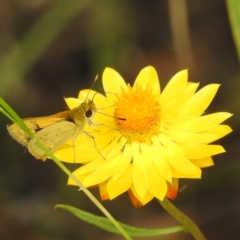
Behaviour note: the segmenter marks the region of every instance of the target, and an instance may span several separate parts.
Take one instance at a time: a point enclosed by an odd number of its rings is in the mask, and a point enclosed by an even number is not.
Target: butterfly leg
[[[105,158],[101,153],[97,147],[96,142],[94,136],[92,136],[89,132],[85,131],[83,131],[86,135],[92,138],[94,145],[95,148],[103,159],[106,160]]]

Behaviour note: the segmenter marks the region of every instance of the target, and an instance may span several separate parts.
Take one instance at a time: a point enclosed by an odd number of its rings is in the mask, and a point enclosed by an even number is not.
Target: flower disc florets
[[[150,66],[141,70],[133,86],[128,85],[114,69],[106,68],[103,74],[103,85],[106,93],[106,97],[93,91],[81,91],[79,97],[83,102],[87,95],[89,99],[94,99],[97,109],[92,125],[83,130],[89,134],[83,134],[74,141],[74,155],[73,151],[73,142],[69,140],[69,145],[56,153],[57,157],[71,162],[75,155],[75,163],[80,162],[84,164],[73,173],[86,187],[99,186],[101,199],[112,199],[127,191],[134,206],[139,207],[146,204],[155,197],[162,201],[165,197],[174,198],[178,193],[178,179],[183,178],[201,178],[202,168],[214,165],[212,156],[225,152],[223,146],[211,144],[232,131],[230,127],[221,123],[233,115],[224,111],[207,115],[205,113],[220,86],[216,84],[210,84],[197,91],[198,83],[188,82],[188,75],[187,70],[179,71],[170,81],[161,93],[159,80],[155,69]],[[70,107],[75,106],[75,100],[67,100]],[[76,185],[70,178],[68,184]]]
[[[117,95],[117,99],[115,108],[114,117],[116,123],[122,135],[126,137],[130,141],[145,141],[155,134],[159,131],[160,121],[160,105],[158,100],[156,96],[152,94],[151,87],[147,87],[146,89],[142,89],[142,87],[137,84],[133,89],[128,83],[128,90],[122,89],[122,93]],[[121,116],[125,116],[122,121]]]

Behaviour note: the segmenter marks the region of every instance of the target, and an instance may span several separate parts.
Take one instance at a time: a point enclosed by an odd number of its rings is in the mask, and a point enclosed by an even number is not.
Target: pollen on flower
[[[146,89],[142,89],[142,87],[136,84],[134,88],[129,85],[127,91],[121,88],[122,93],[117,95],[117,99],[115,107],[115,121],[122,135],[129,139],[131,141],[144,141],[153,135],[158,133],[160,125],[160,107],[159,102],[157,96],[152,93],[152,89],[148,86]],[[122,120],[123,117],[126,120]]]

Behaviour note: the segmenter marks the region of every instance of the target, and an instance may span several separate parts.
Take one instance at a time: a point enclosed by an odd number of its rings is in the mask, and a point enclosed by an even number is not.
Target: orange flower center
[[[148,85],[146,89],[142,89],[141,86],[137,85],[133,88],[128,83],[128,90],[121,89],[123,94],[118,94],[116,103],[115,108],[115,121],[122,135],[129,139],[131,141],[144,141],[153,135],[159,133],[160,121],[160,107],[159,102],[156,95],[152,94],[152,90]]]

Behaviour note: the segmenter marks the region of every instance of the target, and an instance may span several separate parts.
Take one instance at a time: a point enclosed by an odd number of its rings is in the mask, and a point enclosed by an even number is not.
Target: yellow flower
[[[188,82],[188,74],[187,70],[180,71],[173,77],[161,93],[157,72],[152,66],[142,69],[132,87],[124,81],[114,69],[106,68],[103,74],[103,84],[107,97],[97,94],[94,99],[98,109],[94,119],[95,126],[89,126],[86,131],[94,137],[95,148],[91,137],[82,135],[74,144],[76,153],[76,162],[81,162],[85,164],[76,170],[74,174],[86,187],[99,186],[101,199],[112,199],[127,191],[134,206],[139,207],[146,204],[155,197],[162,200],[166,197],[173,198],[177,195],[179,178],[201,178],[201,168],[208,167],[214,164],[211,156],[224,152],[223,146],[210,144],[233,131],[228,125],[219,125],[233,114],[222,112],[206,115],[204,114],[219,88],[219,84],[210,84],[196,92],[199,84]],[[72,157],[72,149],[63,149],[61,157]],[[84,90],[79,98],[83,100],[86,94]],[[74,185],[73,181],[69,179],[68,183]],[[89,98],[95,94],[92,90]],[[67,100],[70,105],[71,101]]]

